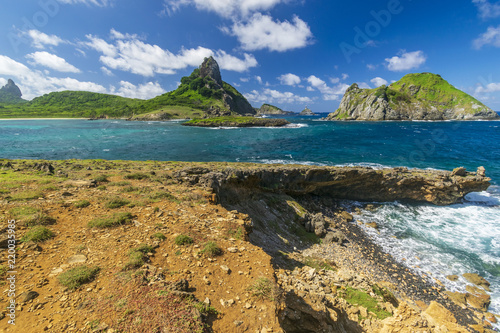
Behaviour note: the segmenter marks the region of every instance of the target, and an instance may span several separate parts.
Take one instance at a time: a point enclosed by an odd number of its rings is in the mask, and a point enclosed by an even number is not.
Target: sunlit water
[[[452,169],[461,165],[474,172],[480,165],[485,167],[493,185],[487,192],[468,195],[466,202],[446,207],[389,203],[374,212],[365,211],[358,219],[378,222],[380,234],[370,228],[365,229],[386,250],[408,266],[441,281],[451,290],[465,291],[466,281],[461,277],[456,283],[446,279],[445,275],[460,275],[467,272],[479,273],[491,282],[492,296],[491,312],[500,313],[500,190],[500,121],[458,122],[325,122],[315,118],[289,117],[293,125],[282,128],[232,128],[216,129],[184,127],[178,122],[129,122],[118,120],[89,121],[83,120],[0,120],[0,158],[41,159],[94,159],[206,161],[252,162],[261,163],[290,163],[310,165],[360,165],[378,168],[400,166],[415,168]]]

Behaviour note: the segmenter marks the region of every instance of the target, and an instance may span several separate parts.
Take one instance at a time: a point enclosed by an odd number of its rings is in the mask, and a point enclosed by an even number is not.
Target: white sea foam
[[[467,282],[461,275],[465,273],[478,273],[491,282],[492,296],[490,312],[500,313],[500,209],[497,205],[500,201],[500,195],[495,191],[468,194],[466,203],[443,207],[439,207],[427,205],[421,206],[414,206],[397,203],[385,204],[374,212],[364,211],[362,215],[356,215],[357,219],[364,222],[377,222],[380,234],[372,228],[364,227],[365,231],[386,251],[394,256],[397,260],[418,272],[439,280],[444,284],[448,290],[464,292]],[[455,282],[447,280],[446,275],[457,275],[461,277]]]
[[[372,168],[376,170],[380,170],[389,168],[393,168],[390,166],[384,165],[376,163],[369,163],[364,162],[360,163],[354,163],[338,164],[334,166],[343,167],[368,167]]]
[[[291,159],[258,159],[254,161],[258,163],[269,164],[288,164],[307,165],[324,166],[328,166],[327,164],[323,163],[314,162],[308,161],[298,161]]]
[[[281,128],[302,128],[309,127],[309,125],[308,124],[298,123],[293,123],[286,125]]]

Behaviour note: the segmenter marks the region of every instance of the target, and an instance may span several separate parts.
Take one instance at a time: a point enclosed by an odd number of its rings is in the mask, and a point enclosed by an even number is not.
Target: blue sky
[[[439,1],[386,0],[382,1],[289,0],[39,0],[3,1],[0,7],[0,86],[11,77],[20,87],[26,100],[52,91],[83,90],[116,94],[127,97],[150,98],[176,88],[182,76],[189,75],[208,55],[213,55],[221,66],[223,79],[244,94],[255,108],[267,102],[292,111],[301,111],[306,105],[316,112],[332,112],[337,108],[345,90],[352,83],[371,88],[397,80],[408,73],[431,72],[439,74],[453,85],[473,95],[495,110],[500,111],[500,2],[487,0]]]

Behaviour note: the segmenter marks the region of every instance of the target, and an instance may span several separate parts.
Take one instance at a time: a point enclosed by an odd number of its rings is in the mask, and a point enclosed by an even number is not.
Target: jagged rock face
[[[272,189],[276,192],[291,195],[302,195],[311,194],[333,198],[363,201],[377,201],[381,202],[398,200],[409,202],[426,202],[438,205],[447,205],[459,202],[467,193],[485,191],[490,185],[489,178],[472,173],[468,173],[464,176],[453,176],[450,171],[408,170],[404,168],[377,170],[371,168],[311,167],[275,167],[267,166],[248,170],[229,169],[219,172],[198,173],[190,180],[194,183],[201,183],[217,192],[225,188],[237,185],[242,188]],[[185,173],[190,174],[186,169]]]
[[[438,75],[427,73],[420,74],[410,74],[389,86],[384,86],[374,89],[360,89],[357,84],[353,84],[346,92],[337,110],[325,119],[329,120],[367,120],[371,121],[388,120],[462,120],[485,119],[495,119],[499,118],[498,114],[467,94],[455,88]]]
[[[204,78],[208,77],[212,78],[221,88],[223,85],[219,66],[218,64],[213,57],[208,57],[210,58],[206,58],[200,67],[200,77]]]
[[[7,84],[3,87],[0,90],[0,92],[3,92],[8,93],[16,97],[20,98],[22,95],[22,93],[19,87],[15,84],[13,80],[9,79]]]

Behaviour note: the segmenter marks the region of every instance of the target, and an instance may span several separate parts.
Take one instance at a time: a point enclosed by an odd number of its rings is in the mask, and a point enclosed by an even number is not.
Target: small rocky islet
[[[206,325],[215,332],[239,331],[262,332],[416,332],[450,332],[489,331],[489,322],[496,317],[486,312],[487,304],[465,294],[465,303],[449,294],[432,278],[419,276],[386,254],[366,236],[342,200],[385,201],[396,197],[403,201],[448,205],[460,201],[466,193],[488,189],[489,182],[482,167],[473,173],[459,167],[453,171],[411,170],[400,168],[379,170],[360,167],[285,166],[238,163],[145,162],[90,160],[54,161],[1,160],[0,165],[0,214],[9,220],[16,219],[18,243],[17,329],[24,332],[40,331],[59,332],[67,331],[102,332],[130,331],[133,327],[146,330],[152,325],[191,325],[191,329]],[[488,294],[488,281],[471,274],[468,294]],[[76,271],[89,277],[74,284],[71,278]],[[5,309],[1,313],[0,328],[8,332]],[[44,238],[34,238],[34,231],[44,228],[48,230]],[[194,320],[177,317],[181,310]],[[2,266],[6,261],[6,251],[2,251]]]
[[[352,84],[346,91],[337,110],[327,116],[324,120],[347,120],[370,121],[401,120],[485,120],[500,119],[498,114],[473,97],[454,87],[439,75],[428,73],[407,74],[398,81],[393,83],[388,86],[384,85],[374,89],[362,89],[356,84]]]

